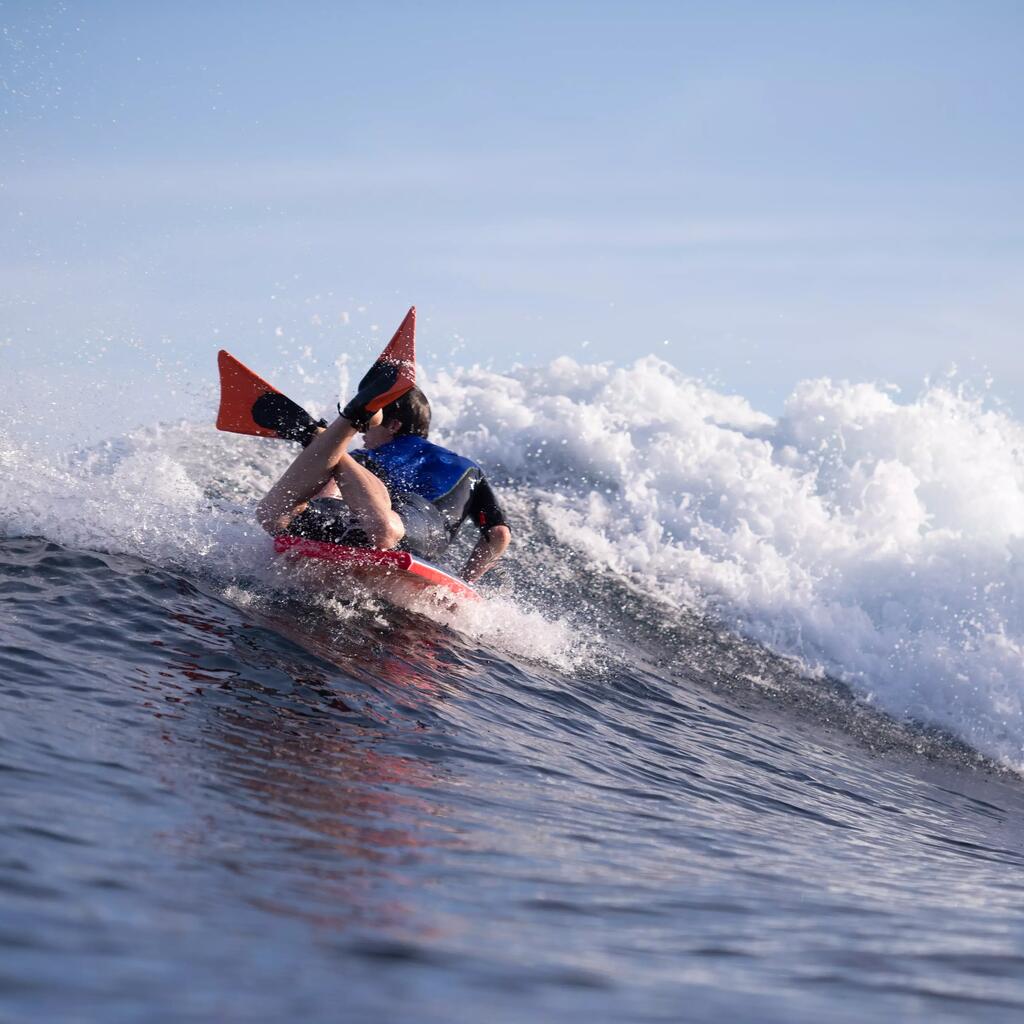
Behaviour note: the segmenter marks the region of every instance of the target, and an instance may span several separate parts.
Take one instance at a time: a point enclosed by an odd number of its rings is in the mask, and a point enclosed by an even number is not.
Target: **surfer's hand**
[[[383,419],[383,410],[378,410],[372,414],[364,414],[361,416],[354,414],[350,415],[351,404],[341,411],[340,418],[352,427],[358,432],[364,433],[372,427],[380,425]]]
[[[487,570],[495,564],[508,547],[511,539],[511,533],[508,527],[504,525],[496,525],[485,535],[481,535],[463,571],[463,577],[468,583],[479,579]]]

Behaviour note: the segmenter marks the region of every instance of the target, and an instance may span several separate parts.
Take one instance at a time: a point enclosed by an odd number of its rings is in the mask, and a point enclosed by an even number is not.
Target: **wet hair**
[[[429,402],[419,387],[413,387],[410,391],[382,408],[384,424],[396,419],[401,425],[396,436],[411,435],[427,438],[429,433],[431,410]]]

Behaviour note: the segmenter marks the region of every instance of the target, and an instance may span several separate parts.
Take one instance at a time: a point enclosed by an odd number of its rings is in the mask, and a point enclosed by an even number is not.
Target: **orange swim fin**
[[[358,427],[362,428],[376,411],[408,392],[416,384],[415,365],[415,332],[416,310],[412,306],[389,343],[359,384],[358,392],[341,413]]]
[[[226,351],[221,350],[218,354],[221,394],[216,426],[220,430],[230,432],[298,441],[305,445],[314,437],[318,426],[327,426],[325,421],[316,421],[301,407],[245,366]]]

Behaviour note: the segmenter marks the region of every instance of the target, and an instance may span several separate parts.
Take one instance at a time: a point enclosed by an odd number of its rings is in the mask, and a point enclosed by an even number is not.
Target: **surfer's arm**
[[[339,449],[344,451],[355,432],[344,419],[340,418],[326,430],[321,430],[308,447],[304,448],[256,507],[256,519],[267,532],[275,535],[284,532],[292,520],[306,508],[307,502],[325,487],[332,478],[333,468],[340,457]]]
[[[481,535],[471,554],[463,572],[463,577],[470,582],[480,578],[503,554],[509,546],[511,535],[505,516],[497,497],[487,480],[481,476],[475,485],[465,513],[480,530]]]
[[[375,475],[356,462],[346,450],[356,431],[347,419],[340,417],[326,429],[322,430],[309,446],[302,451],[258,505],[256,511],[256,519],[267,532],[276,535],[286,531],[291,521],[305,509],[308,501],[322,491],[332,478],[340,489],[340,494],[368,536],[371,546],[387,549],[395,546],[402,538],[404,530],[401,520],[392,509],[387,489]]]
[[[463,578],[469,582],[477,580],[500,559],[509,546],[512,534],[506,525],[498,525],[493,527],[485,534],[481,535],[471,554],[463,571]]]

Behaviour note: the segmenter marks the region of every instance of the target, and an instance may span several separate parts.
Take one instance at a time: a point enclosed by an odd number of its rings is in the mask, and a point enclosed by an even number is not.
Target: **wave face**
[[[441,371],[427,378],[438,440],[481,460],[506,502],[516,537],[512,556],[486,580],[487,603],[455,609],[423,599],[400,608],[345,583],[326,589],[275,558],[251,508],[295,453],[291,445],[219,434],[206,424],[163,425],[56,457],[0,435],[0,893],[4,908],[0,1017],[48,1019],[169,1019],[336,1020],[339,984],[355,1021],[675,1020],[681,1015],[786,1021],[1019,1012],[1024,1003],[1017,930],[1022,751],[1022,427],[1002,412],[940,385],[905,403],[878,386],[805,382],[776,421],[647,357],[624,369],[559,360],[542,369]]]
[[[906,403],[876,385],[807,381],[795,389],[778,421],[683,375],[653,356],[624,368],[559,359],[546,367],[496,374],[478,368],[434,374],[425,381],[434,401],[435,439],[475,456],[502,485],[518,518],[517,578],[523,587],[543,586],[525,570],[549,564],[553,546],[573,550],[591,572],[616,574],[659,602],[665,614],[697,608],[770,651],[798,659],[804,674],[840,680],[873,705],[902,721],[943,729],[988,756],[1020,770],[1024,761],[1024,426],[979,400],[939,384]],[[281,445],[185,426],[139,433],[63,459],[45,461],[0,439],[0,526],[9,536],[38,535],[72,547],[125,553],[203,573],[216,564],[225,576],[266,572],[266,544],[246,511],[291,456]]]

